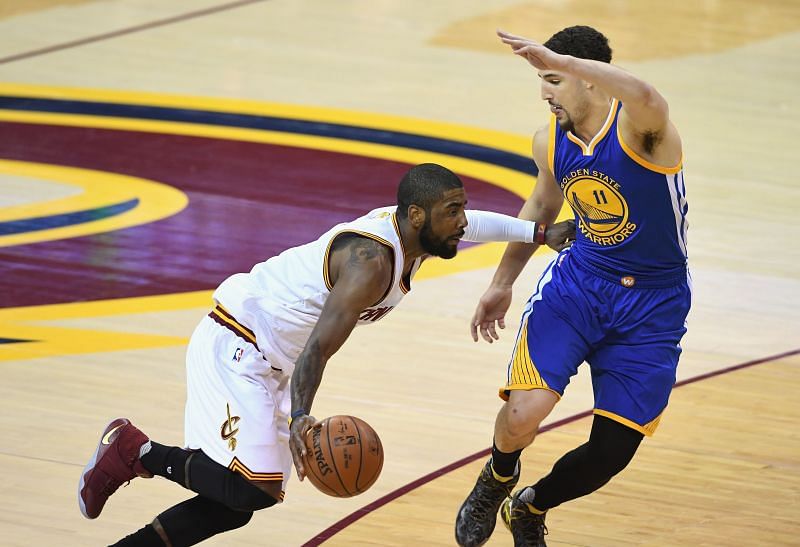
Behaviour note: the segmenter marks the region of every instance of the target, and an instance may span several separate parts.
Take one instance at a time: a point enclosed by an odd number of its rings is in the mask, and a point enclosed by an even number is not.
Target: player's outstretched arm
[[[324,306],[319,319],[297,361],[291,380],[292,419],[290,429],[290,448],[300,481],[306,476],[302,461],[306,451],[304,439],[307,432],[317,421],[309,414],[327,362],[330,358],[344,343],[357,323],[360,314],[367,308],[380,301],[392,281],[393,255],[389,248],[369,238],[357,236],[349,238],[344,245],[333,252],[330,261],[330,275],[333,286]]]
[[[511,46],[514,53],[526,59],[532,65],[540,71],[553,70],[571,74],[597,86],[623,102],[638,129],[642,131],[660,131],[665,127],[669,119],[669,108],[666,100],[652,85],[620,68],[609,63],[559,54],[531,39],[498,30],[497,33],[503,42]]]
[[[681,161],[681,143],[676,129],[669,119],[669,107],[665,98],[649,83],[612,64],[598,61],[559,54],[530,39],[498,30],[497,34],[503,42],[511,46],[514,53],[524,58],[539,71],[553,70],[568,73],[594,85],[622,102],[623,106],[620,116],[620,129],[629,145],[639,154],[659,165],[672,166]]]

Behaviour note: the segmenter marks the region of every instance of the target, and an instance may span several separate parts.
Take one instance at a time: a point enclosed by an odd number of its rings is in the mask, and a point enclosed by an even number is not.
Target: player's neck
[[[413,228],[408,220],[399,218],[397,223],[404,252],[404,263],[409,264],[426,253],[421,244],[418,231]]]
[[[608,117],[612,102],[612,98],[607,96],[600,96],[590,104],[585,116],[579,122],[575,123],[573,131],[575,135],[585,143],[589,143],[602,129]]]

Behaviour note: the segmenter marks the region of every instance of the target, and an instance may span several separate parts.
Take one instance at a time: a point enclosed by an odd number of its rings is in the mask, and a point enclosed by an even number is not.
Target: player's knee
[[[214,532],[219,533],[236,529],[245,526],[251,519],[253,515],[253,511],[232,510],[220,514],[219,518],[215,523],[217,526]]]
[[[611,449],[599,451],[596,457],[592,460],[600,477],[607,480],[613,477],[622,471],[631,461],[633,454],[626,451],[615,450]]]
[[[502,422],[507,434],[511,437],[519,439],[532,438],[538,430],[540,423],[550,412],[558,399],[556,395],[546,390],[536,389],[527,391],[512,391],[509,400],[505,405]]]
[[[504,420],[505,432],[508,436],[515,439],[532,438],[538,429],[539,422],[534,415],[515,409],[511,409]]]
[[[237,476],[230,488],[230,493],[227,506],[239,512],[251,512],[271,507],[277,503],[276,498],[266,492],[242,477]]]

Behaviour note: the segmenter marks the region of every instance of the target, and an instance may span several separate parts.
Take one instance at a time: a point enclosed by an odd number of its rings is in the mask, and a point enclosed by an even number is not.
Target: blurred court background
[[[471,205],[515,214],[535,181],[529,159],[530,135],[548,120],[535,71],[497,42],[496,27],[542,40],[566,26],[589,23],[609,35],[616,62],[651,82],[666,96],[684,142],[690,227],[689,250],[695,296],[679,372],[680,382],[658,431],[623,474],[600,492],[553,511],[548,518],[550,545],[797,545],[800,528],[800,409],[795,396],[800,378],[800,258],[795,133],[800,124],[800,5],[796,1],[686,0],[667,2],[620,0],[459,1],[317,0],[32,0],[0,2],[0,462],[2,545],[105,545],[140,527],[188,494],[165,480],[135,480],[112,497],[98,521],[83,520],[75,502],[78,477],[107,421],[125,415],[160,443],[183,443],[183,345],[210,304],[210,292],[222,279],[288,247],[312,239],[332,224],[391,202],[397,181],[410,164],[439,161],[465,177]],[[520,279],[503,339],[492,345],[472,343],[467,323],[504,247],[488,245],[466,248],[455,261],[426,263],[404,303],[377,327],[359,329],[330,363],[315,403],[314,415],[354,414],[368,421],[382,436],[387,458],[382,476],[370,491],[354,499],[332,500],[293,478],[282,506],[258,513],[247,527],[209,541],[208,545],[453,545],[453,519],[486,457],[519,311],[551,253],[538,253]],[[584,369],[572,385],[535,445],[524,454],[523,481],[534,482],[565,451],[584,442],[590,423],[591,389]],[[511,536],[499,525],[490,545],[511,545]]]

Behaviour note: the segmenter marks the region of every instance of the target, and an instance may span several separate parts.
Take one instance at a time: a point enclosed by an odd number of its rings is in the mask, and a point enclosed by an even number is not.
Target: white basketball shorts
[[[294,467],[288,443],[289,438],[288,417],[291,409],[288,377],[272,368],[255,346],[227,327],[206,315],[195,330],[188,345],[186,358],[187,380],[187,401],[185,413],[186,449],[200,449],[213,460],[241,474],[250,481],[282,481],[282,495]]]

